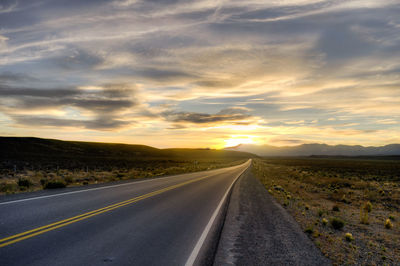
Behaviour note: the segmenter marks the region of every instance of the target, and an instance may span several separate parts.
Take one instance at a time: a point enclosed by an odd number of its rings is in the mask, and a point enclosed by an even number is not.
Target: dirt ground
[[[267,189],[291,214],[323,253],[337,265],[400,265],[400,177],[399,172],[400,162],[387,161],[339,159],[255,159],[253,171]]]

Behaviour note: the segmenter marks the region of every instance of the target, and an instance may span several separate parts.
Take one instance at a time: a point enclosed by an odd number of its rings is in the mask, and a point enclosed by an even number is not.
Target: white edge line
[[[134,181],[128,183],[113,185],[100,187],[98,188],[94,188],[81,190],[68,192],[55,194],[43,196],[34,197],[30,198],[22,199],[11,201],[1,202],[0,205],[2,205],[14,203],[27,201],[39,199],[54,197],[61,196],[65,195],[78,193],[90,191],[106,189],[110,188],[123,186],[146,182],[154,180],[152,179],[153,180]]]
[[[185,264],[185,266],[190,266],[194,265],[195,262],[205,241],[218,214],[230,191],[232,187],[238,178],[247,170],[249,166],[247,166],[233,181],[225,193],[211,217],[208,223],[204,229],[194,248],[191,253]]]
[[[147,180],[137,181],[133,181],[126,183],[122,184],[110,185],[106,185],[101,187],[88,189],[81,190],[68,192],[49,195],[43,196],[34,197],[23,199],[16,200],[12,201],[0,202],[0,205],[3,205],[15,203],[29,201],[39,199],[49,198],[54,197],[72,194],[80,193],[84,192],[91,191],[106,189],[123,186],[132,185],[141,183],[150,182],[155,180],[159,180],[177,176],[178,175],[172,175],[174,176],[170,176],[155,178]],[[192,174],[197,172],[192,172],[194,173],[186,173],[188,174]],[[217,170],[221,170],[219,169],[214,169]]]

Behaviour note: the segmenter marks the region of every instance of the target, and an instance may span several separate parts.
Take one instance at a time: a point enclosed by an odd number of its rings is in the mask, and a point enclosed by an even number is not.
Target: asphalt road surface
[[[218,214],[224,207],[224,202],[233,183],[240,174],[247,169],[251,160],[241,165],[222,169],[133,182],[117,183],[106,185],[63,189],[55,191],[45,191],[0,197],[0,265],[171,265],[182,265],[203,264],[201,256],[206,256],[207,245],[211,245],[210,234],[218,221]]]

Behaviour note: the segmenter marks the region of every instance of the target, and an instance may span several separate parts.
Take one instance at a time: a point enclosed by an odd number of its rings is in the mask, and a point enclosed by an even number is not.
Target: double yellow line
[[[181,183],[148,193],[141,196],[136,197],[114,204],[82,214],[69,218],[40,227],[27,231],[14,235],[1,239],[0,240],[0,248],[7,246],[12,244],[44,233],[50,231],[60,228],[79,221],[84,220],[97,215],[131,204],[139,201],[162,193],[185,185],[199,181],[206,178],[211,176],[206,176]]]

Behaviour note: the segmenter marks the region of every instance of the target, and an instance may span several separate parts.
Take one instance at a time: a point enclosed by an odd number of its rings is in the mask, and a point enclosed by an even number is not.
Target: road
[[[250,160],[241,165],[227,168],[140,181],[82,188],[69,188],[56,191],[47,191],[0,198],[0,265],[182,265],[203,264],[201,256],[206,256],[207,245],[211,245],[211,233],[218,220],[218,212],[223,209],[223,204],[234,181],[251,164]]]

